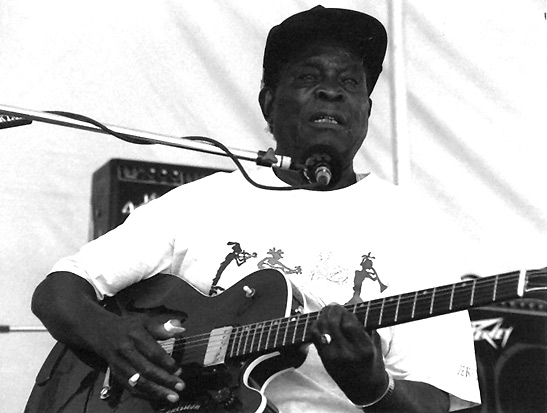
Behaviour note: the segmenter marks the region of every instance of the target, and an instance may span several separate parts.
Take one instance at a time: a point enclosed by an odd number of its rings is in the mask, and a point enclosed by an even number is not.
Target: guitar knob
[[[216,403],[220,403],[224,404],[226,403],[230,403],[231,400],[233,400],[233,396],[231,391],[229,388],[225,387],[225,388],[219,390],[215,392],[211,395],[213,399]]]
[[[244,286],[243,289],[247,298],[249,298],[253,297],[256,292],[256,290],[248,286]]]

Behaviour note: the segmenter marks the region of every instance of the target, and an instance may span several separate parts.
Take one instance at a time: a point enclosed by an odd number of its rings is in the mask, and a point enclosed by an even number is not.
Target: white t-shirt
[[[219,173],[210,177],[176,188],[160,198],[134,211],[123,225],[83,247],[76,255],[59,260],[52,271],[70,271],[88,280],[94,287],[99,299],[113,295],[125,287],[161,272],[177,275],[205,294],[212,295],[220,293],[247,275],[260,269],[273,268],[285,274],[312,302],[344,304],[357,297],[365,301],[460,281],[447,252],[442,249],[442,233],[425,210],[404,191],[371,175],[344,189],[324,192],[308,191],[273,191],[257,189],[248,183],[237,173]],[[467,311],[380,329],[385,365],[394,378],[425,382],[450,393],[452,411],[480,402],[472,333]],[[308,357],[300,368],[288,370],[272,379],[267,385],[266,396],[283,412],[359,412],[344,395],[323,368],[314,347],[310,346]],[[260,184],[286,186],[270,169],[259,169],[250,173]]]

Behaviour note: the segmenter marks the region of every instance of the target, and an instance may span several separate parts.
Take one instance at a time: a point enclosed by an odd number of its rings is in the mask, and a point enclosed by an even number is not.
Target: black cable
[[[271,190],[285,191],[303,189],[314,189],[318,188],[322,185],[317,183],[297,186],[275,187],[273,186],[263,185],[253,180],[249,175],[237,157],[222,143],[212,138],[201,136],[185,136],[180,138],[195,141],[200,141],[208,143],[220,149],[232,160],[246,180],[252,185],[260,189]],[[130,143],[137,144],[151,144],[154,142],[149,142],[120,133],[116,132],[99,122],[86,116],[74,113],[61,111],[45,111],[48,113],[66,117],[72,119],[84,122],[89,123],[110,134],[117,138]]]
[[[186,136],[183,138],[195,141],[202,141],[213,145],[224,151],[227,155],[234,163],[238,168],[245,179],[251,184],[256,187],[261,189],[272,190],[285,190],[308,189],[313,189],[317,188],[322,185],[316,183],[299,186],[276,187],[259,184],[250,177],[237,157],[222,143],[211,138],[199,136]]]
[[[151,142],[147,142],[140,139],[131,137],[127,135],[115,132],[106,126],[95,120],[86,116],[69,112],[59,111],[46,111],[46,113],[49,113],[88,123],[89,123],[114,136],[124,141],[135,144],[152,144]]]

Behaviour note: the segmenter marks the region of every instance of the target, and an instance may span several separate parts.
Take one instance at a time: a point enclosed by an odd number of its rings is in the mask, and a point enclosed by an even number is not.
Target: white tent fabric
[[[369,134],[356,162],[359,168],[396,183],[411,186],[435,206],[452,231],[441,242],[454,251],[454,261],[468,272],[489,275],[509,270],[545,266],[547,239],[547,198],[543,181],[547,178],[546,82],[546,37],[545,4],[542,0],[426,1],[323,0],[323,6],[349,8],[365,11],[382,20],[390,33],[401,33],[390,43],[383,74],[373,94],[374,103]],[[193,2],[170,0],[69,1],[7,0],[0,2],[0,104],[38,110],[64,110],[83,114],[108,124],[171,135],[206,135],[235,148],[258,150],[274,146],[257,104],[263,47],[269,28],[294,13],[315,6],[319,1],[234,1],[204,0]],[[0,130],[0,159],[2,163],[0,210],[0,290],[2,306],[0,324],[13,326],[40,325],[30,311],[31,292],[57,259],[74,251],[89,238],[91,174],[112,157],[232,169],[228,159],[160,146],[138,146],[122,142],[113,137],[36,123],[29,126]],[[45,333],[12,333],[0,335],[0,411],[21,412],[37,372],[54,341]]]

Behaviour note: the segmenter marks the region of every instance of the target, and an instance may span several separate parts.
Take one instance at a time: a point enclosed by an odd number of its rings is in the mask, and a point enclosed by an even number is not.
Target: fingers
[[[161,399],[176,402],[180,396],[176,393],[183,390],[185,385],[180,377],[181,371],[174,359],[164,350],[156,340],[154,336],[161,336],[168,338],[185,330],[177,322],[169,321],[163,324],[153,320],[142,319],[138,320],[128,320],[119,328],[125,330],[126,334],[121,334],[113,350],[107,359],[114,375],[133,392],[145,395],[149,398]]]
[[[339,305],[329,305],[322,310],[317,320],[312,327],[311,332],[320,357],[326,370],[350,400],[362,400],[364,389],[376,389],[385,383],[386,374],[382,354],[380,336],[375,332],[367,333],[355,315]]]
[[[125,348],[123,351],[123,356],[117,359],[116,369],[113,367],[113,373],[123,381],[132,390],[137,393],[145,394],[149,397],[176,402],[179,398],[178,392],[182,391],[186,385],[178,376],[181,370],[175,366],[176,372],[170,368],[171,373],[164,368],[159,367],[158,358],[155,354],[155,350],[146,349],[141,343],[131,348]],[[154,345],[169,358],[170,358],[155,341]]]
[[[173,403],[179,401],[179,396],[178,392],[181,392],[184,388],[184,384],[179,378],[179,382],[175,384],[173,389],[160,385],[157,378],[152,380],[150,379],[153,375],[148,371],[142,374],[137,372],[127,379],[126,384],[133,392],[162,400],[167,400]]]
[[[315,332],[315,336],[321,343],[321,334],[328,333],[332,339],[332,343],[342,346],[357,342],[361,343],[365,340],[367,340],[367,336],[362,325],[354,314],[349,312],[343,307],[339,305],[330,305],[322,309],[322,310],[312,332]]]

